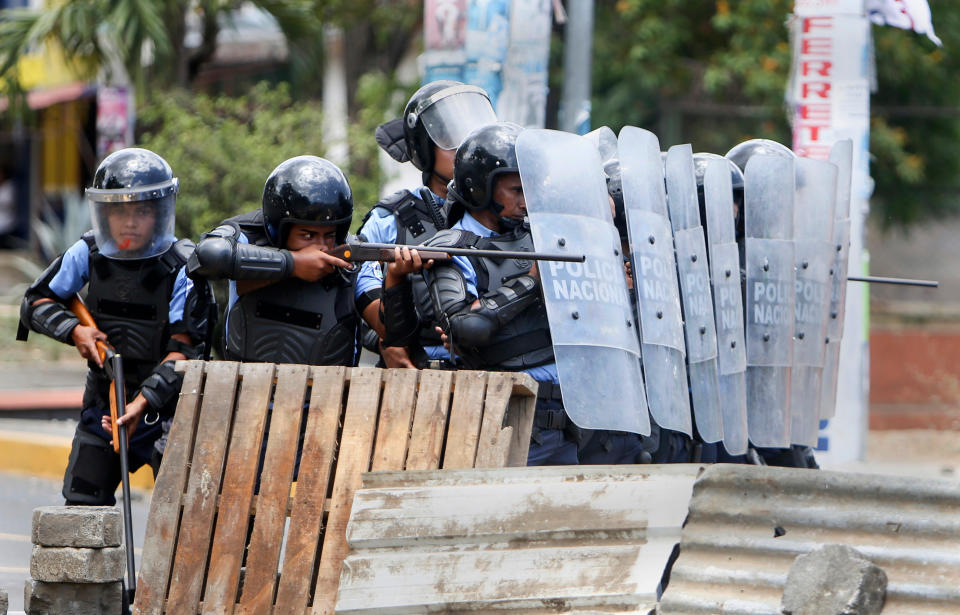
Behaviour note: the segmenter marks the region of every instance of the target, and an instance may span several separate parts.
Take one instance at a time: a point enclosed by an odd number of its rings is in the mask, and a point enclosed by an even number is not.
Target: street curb
[[[62,481],[71,450],[72,438],[68,437],[22,431],[0,429],[0,472],[16,473]],[[145,465],[130,476],[130,487],[151,491],[154,483],[152,472],[149,466]]]

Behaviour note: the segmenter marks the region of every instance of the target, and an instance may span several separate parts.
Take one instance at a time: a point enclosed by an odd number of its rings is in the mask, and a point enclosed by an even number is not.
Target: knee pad
[[[108,442],[79,428],[75,434],[68,464],[65,474],[62,493],[68,505],[114,505],[116,501],[114,494],[120,482],[119,458]]]

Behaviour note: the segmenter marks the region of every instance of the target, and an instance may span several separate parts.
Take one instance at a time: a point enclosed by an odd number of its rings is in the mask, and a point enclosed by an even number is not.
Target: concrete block
[[[67,583],[103,583],[122,580],[125,570],[125,553],[123,547],[111,547],[100,549],[78,548],[62,548],[34,546],[30,564],[31,577],[37,581]]]
[[[110,506],[95,507],[89,506],[45,506],[33,510],[32,544],[48,547],[66,547],[99,548],[120,546],[123,526],[121,513],[117,508]]]
[[[63,583],[50,583],[27,580],[24,590],[24,610],[27,615],[59,615],[69,613],[73,615],[117,615],[121,613],[122,605],[122,587],[120,582],[89,584]]]
[[[882,611],[886,595],[887,577],[884,571],[865,558],[857,550],[845,545],[832,544],[823,546],[806,554],[797,557],[789,572],[782,599],[781,608],[783,615],[877,615]]]

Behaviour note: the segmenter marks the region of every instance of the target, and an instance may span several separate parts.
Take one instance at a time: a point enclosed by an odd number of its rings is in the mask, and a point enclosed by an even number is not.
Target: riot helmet
[[[734,163],[741,172],[745,172],[748,160],[753,156],[758,154],[779,156],[787,158],[795,158],[796,154],[783,144],[767,139],[751,139],[733,147],[724,157]],[[739,242],[745,235],[745,221],[744,206],[745,202],[743,177],[741,173],[739,189],[734,182],[734,189],[736,236]]]
[[[285,247],[291,224],[296,224],[336,226],[336,243],[343,243],[352,220],[353,212],[353,202],[351,189],[345,176],[337,166],[325,159],[315,156],[305,155],[288,159],[275,168],[267,178],[262,196],[262,209],[266,233],[274,244],[280,247]]]
[[[714,160],[723,160],[725,157],[712,153],[703,152],[693,154],[694,166],[695,173],[698,190],[702,192],[703,188],[704,178],[708,165]],[[738,189],[742,190],[744,185],[744,178],[742,170],[732,160],[727,159],[729,163],[731,176],[731,185],[734,190]]]
[[[508,173],[519,173],[516,145],[517,139],[523,127],[511,122],[499,122],[484,126],[470,133],[457,150],[454,165],[454,179],[448,186],[448,195],[455,204],[472,211],[490,209],[499,214],[504,207],[493,199],[496,177]]]
[[[90,203],[92,224],[97,247],[104,256],[117,259],[136,259],[147,258],[164,253],[174,243],[175,201],[179,186],[178,178],[174,177],[170,166],[164,159],[149,150],[138,148],[126,148],[108,155],[97,167],[91,187],[86,189],[86,195]]]
[[[607,191],[614,203],[614,213],[613,220],[621,241],[628,241],[628,233],[625,210],[625,203],[623,194],[621,170],[618,159],[610,159],[604,166],[604,170],[606,178]]]
[[[482,88],[456,81],[440,80],[425,85],[415,92],[406,105],[403,116],[403,132],[410,161],[423,172],[423,183],[427,186],[435,164],[434,146],[447,150],[455,150],[473,129],[498,121],[487,94]],[[451,178],[440,178],[447,182]]]
[[[751,139],[735,146],[723,156],[732,161],[741,171],[745,171],[747,162],[752,156],[757,154],[774,155],[792,158],[796,156],[788,147],[775,141],[767,139]]]

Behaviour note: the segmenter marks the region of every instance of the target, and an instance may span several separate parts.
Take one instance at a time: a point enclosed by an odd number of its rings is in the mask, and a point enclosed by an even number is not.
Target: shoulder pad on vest
[[[408,190],[404,189],[393,193],[387,196],[374,205],[373,209],[384,209],[392,213],[396,210],[397,207],[410,198],[419,199],[417,195]]]
[[[177,267],[184,265],[196,249],[196,245],[190,239],[180,239],[173,244],[170,253],[181,264]]]
[[[88,248],[92,249],[96,246],[96,242],[95,235],[93,230],[88,230],[81,236],[81,240],[82,240],[87,244]]]
[[[464,247],[474,245],[480,238],[476,235],[468,231],[457,229],[445,229],[438,232],[423,245],[433,247]]]
[[[250,244],[259,245],[270,245],[269,237],[267,237],[261,209],[258,209],[253,211],[233,217],[223,221],[220,225],[232,225],[238,227],[246,237]]]

